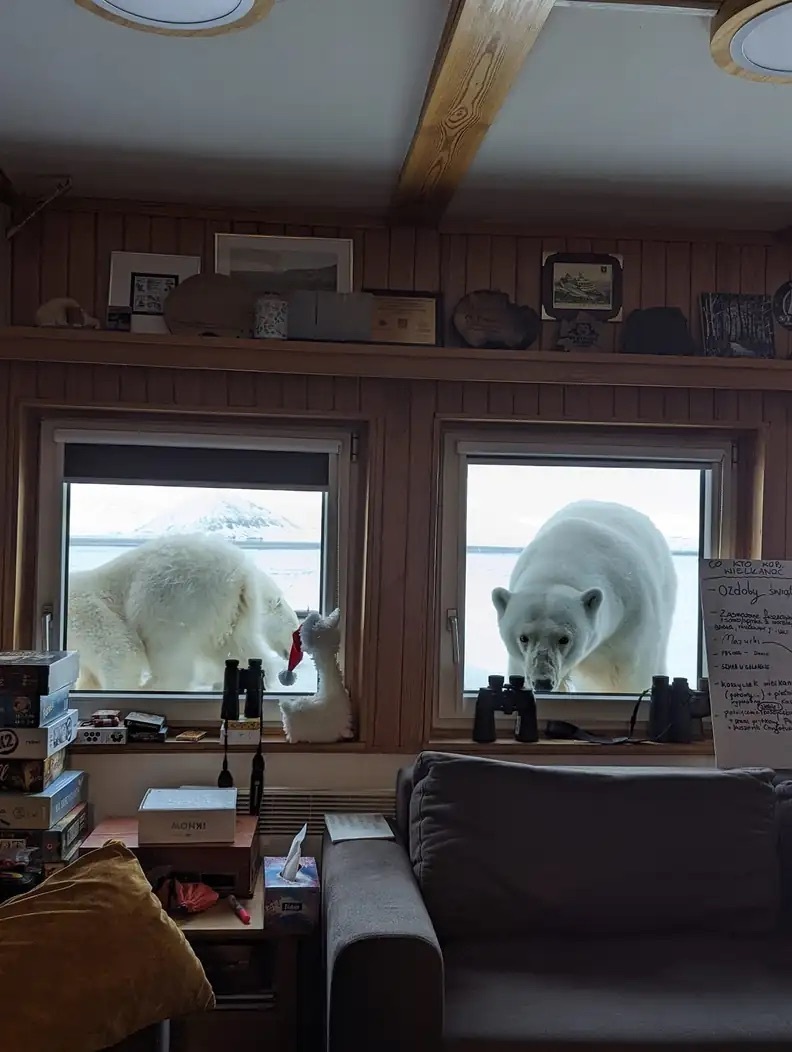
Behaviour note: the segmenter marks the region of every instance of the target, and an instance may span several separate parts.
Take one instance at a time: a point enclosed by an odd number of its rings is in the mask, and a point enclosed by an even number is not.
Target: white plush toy
[[[353,738],[351,702],[343,681],[338,661],[338,652],[341,644],[340,621],[340,610],[336,609],[324,619],[318,612],[309,612],[301,626],[294,634],[288,668],[278,675],[283,685],[291,685],[296,680],[294,669],[305,653],[312,657],[317,670],[318,688],[314,696],[283,697],[279,702],[285,735],[289,742],[327,743]]]

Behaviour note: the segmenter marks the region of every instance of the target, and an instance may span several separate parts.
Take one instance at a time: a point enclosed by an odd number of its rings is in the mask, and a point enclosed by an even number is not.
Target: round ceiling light
[[[183,36],[214,35],[245,28],[264,17],[273,5],[274,0],[75,0],[78,6],[126,27],[163,34]]]
[[[715,62],[728,73],[749,79],[777,83],[792,83],[792,2],[788,0],[726,0],[714,18],[712,24],[710,49]]]

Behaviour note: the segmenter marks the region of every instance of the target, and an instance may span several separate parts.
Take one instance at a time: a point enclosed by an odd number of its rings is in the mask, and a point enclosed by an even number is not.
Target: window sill
[[[438,751],[491,756],[529,755],[552,756],[601,756],[714,757],[713,741],[707,740],[685,744],[667,744],[647,742],[637,742],[633,744],[597,744],[589,742],[572,740],[540,740],[534,743],[520,743],[511,738],[504,738],[492,743],[482,744],[473,742],[468,738],[436,738],[428,743],[427,748]]]
[[[176,741],[174,737],[163,743],[141,742],[131,742],[124,745],[73,745],[69,747],[69,754],[82,756],[107,754],[130,755],[188,753],[221,754],[225,751],[218,735],[209,736],[197,742]],[[332,752],[353,753],[366,751],[365,742],[357,741],[326,743],[290,743],[281,735],[265,736],[262,742],[262,750],[267,754],[275,752]],[[255,750],[255,745],[228,745],[228,754],[252,754]]]

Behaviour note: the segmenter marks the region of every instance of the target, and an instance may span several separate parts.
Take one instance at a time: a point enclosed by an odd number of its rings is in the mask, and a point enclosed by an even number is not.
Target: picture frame
[[[353,291],[353,239],[248,234],[216,233],[215,238],[215,272],[235,278],[249,288],[254,298],[274,295],[286,298],[291,291],[329,291],[348,294]]]
[[[727,293],[705,293],[701,293],[700,300],[703,352],[705,356],[749,358],[775,358],[775,337],[773,313],[773,297],[762,294]]]
[[[544,252],[541,284],[542,320],[562,320],[572,318],[582,311],[592,315],[602,322],[622,321],[623,287],[623,258],[620,254],[564,252]]]
[[[374,297],[371,342],[383,344],[391,343],[427,346],[441,346],[443,342],[441,297],[439,293],[399,290],[365,289],[363,291]]]
[[[129,331],[138,333],[167,334],[168,330],[164,319],[164,303],[170,292],[186,279],[201,272],[201,256],[195,256],[115,251],[111,253],[110,277],[108,303],[108,317],[118,321],[124,316],[129,316]]]

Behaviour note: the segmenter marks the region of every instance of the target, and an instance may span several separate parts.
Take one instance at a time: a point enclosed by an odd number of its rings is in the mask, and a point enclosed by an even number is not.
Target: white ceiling
[[[373,210],[386,209],[415,124],[450,0],[279,0],[266,20],[246,31],[205,39],[170,38],[122,29],[77,7],[71,0],[0,0],[0,165],[23,183],[31,173],[72,174],[75,195],[270,205],[289,204]],[[708,53],[708,18],[670,10],[575,6],[556,7],[448,213],[450,218],[476,217],[497,220],[717,225],[775,228],[792,224],[792,88],[730,78],[716,68]]]

